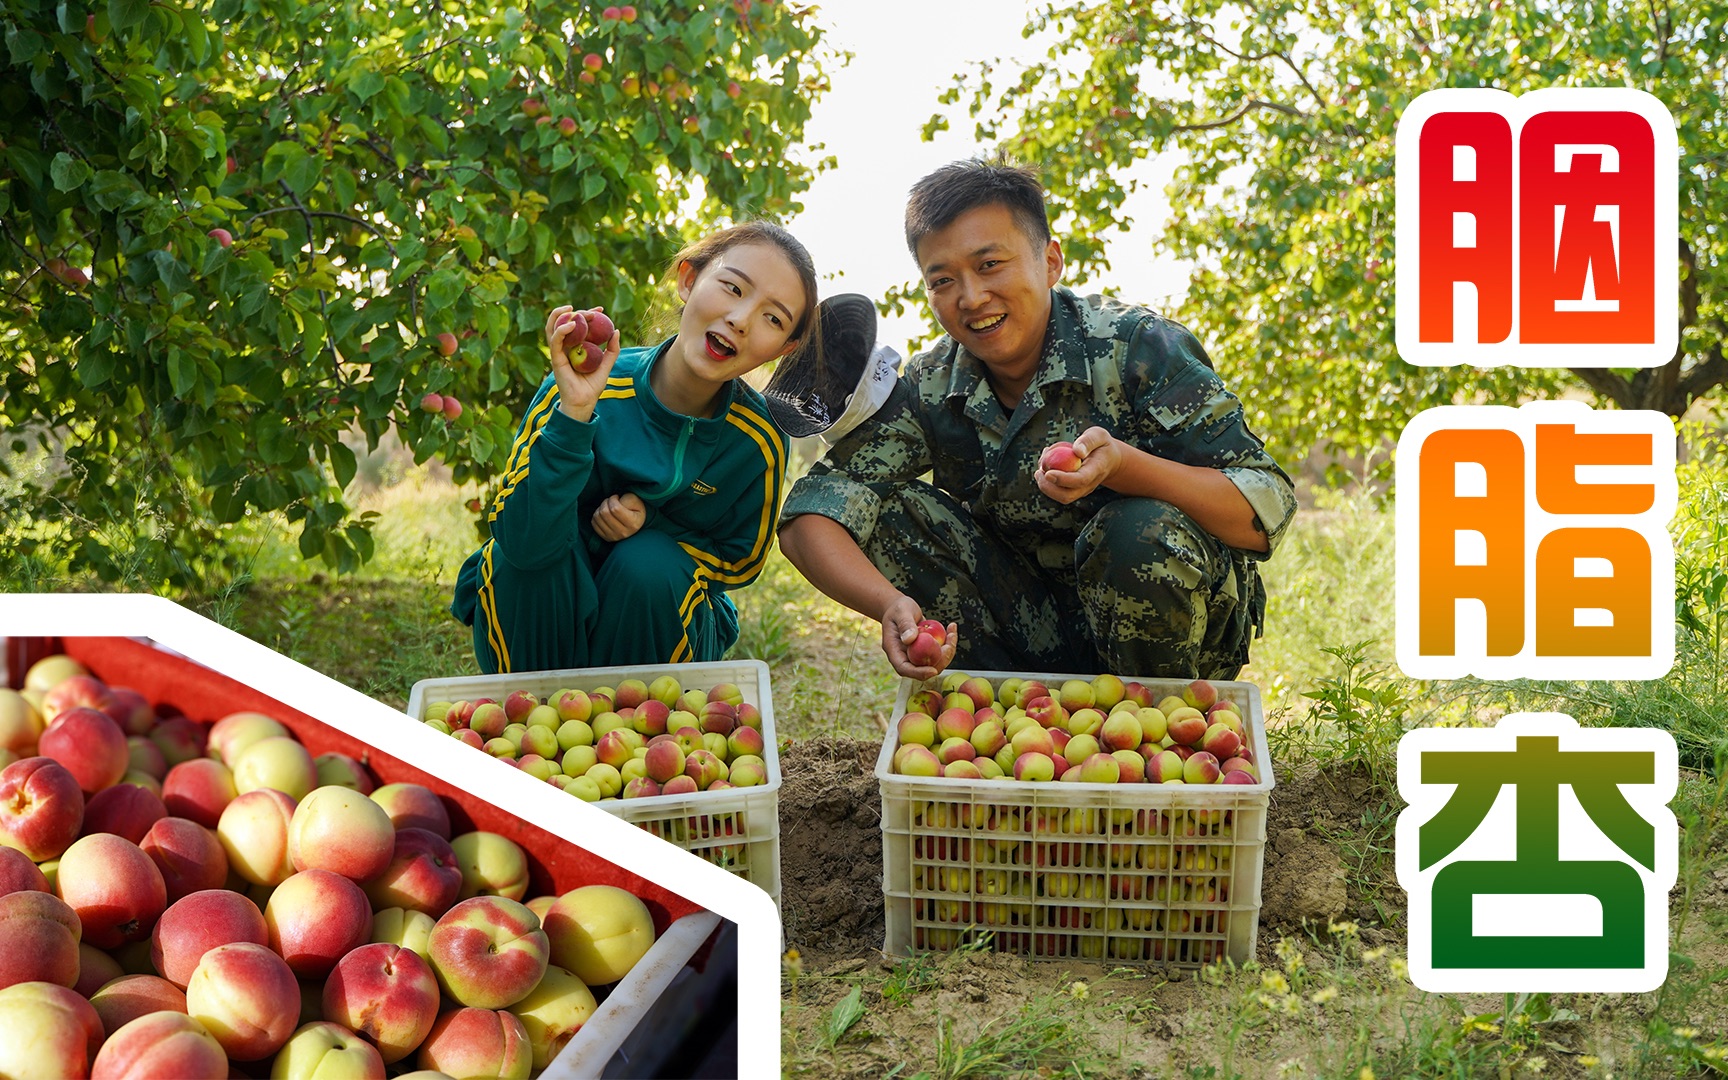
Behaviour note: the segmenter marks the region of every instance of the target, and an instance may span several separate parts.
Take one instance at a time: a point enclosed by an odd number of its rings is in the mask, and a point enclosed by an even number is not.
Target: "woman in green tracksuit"
[[[802,245],[779,227],[754,221],[713,234],[680,253],[673,265],[682,309],[677,335],[657,346],[622,350],[615,332],[590,373],[579,372],[583,320],[568,306],[553,310],[546,327],[552,370],[530,404],[506,464],[505,477],[487,512],[492,537],[465,561],[457,581],[451,612],[472,629],[476,659],[483,673],[719,659],[738,637],[736,610],[726,592],[754,581],[768,556],[783,488],[788,446],[759,393],[738,377],[818,339],[816,285],[812,261]]]

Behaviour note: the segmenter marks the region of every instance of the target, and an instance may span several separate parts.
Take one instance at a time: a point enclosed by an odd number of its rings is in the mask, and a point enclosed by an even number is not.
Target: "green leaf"
[[[867,1012],[861,1000],[861,986],[854,985],[849,994],[834,1007],[829,1016],[823,1036],[824,1042],[832,1049]]]
[[[320,169],[319,162],[295,141],[278,141],[267,151],[264,160],[263,179],[269,183],[283,180],[296,195],[303,195],[316,183]]]
[[[8,51],[14,65],[23,66],[27,64],[43,51],[44,42],[41,35],[32,31],[19,28],[18,24],[9,20],[7,27],[7,37]]]
[[[330,462],[338,487],[345,489],[353,478],[357,470],[356,455],[344,444],[338,441],[329,444]]]
[[[143,22],[150,10],[150,0],[108,0],[107,11],[112,28],[116,31],[126,30]]]
[[[325,530],[314,525],[309,517],[303,528],[298,541],[298,549],[304,558],[309,559],[319,556],[323,552],[325,545]]]
[[[224,485],[211,488],[209,493],[212,516],[218,524],[230,524],[239,520],[244,514],[244,502],[237,498],[232,487]]]
[[[43,156],[35,151],[25,147],[16,145],[9,145],[6,149],[7,157],[23,176],[29,186],[36,189],[41,188],[44,165]]]
[[[99,387],[108,381],[112,374],[115,366],[115,357],[111,349],[99,348],[81,356],[77,366],[77,372],[80,382],[85,386],[93,389]]]
[[[466,276],[457,268],[446,268],[433,274],[426,284],[426,307],[428,312],[441,310],[452,305],[467,285]]]
[[[482,425],[477,425],[470,431],[468,442],[470,453],[477,462],[484,463],[489,461],[495,448],[495,440],[490,430]]]
[[[67,297],[62,293],[56,293],[43,309],[39,319],[42,329],[50,334],[61,335],[74,335],[89,331],[92,321],[91,309],[87,303]],[[46,393],[52,398],[51,388],[44,387]],[[53,365],[47,370],[55,370]]]
[[[209,38],[201,10],[190,8],[181,12],[180,16],[190,56],[196,65],[202,66],[209,55]]]
[[[349,82],[349,91],[363,103],[378,93],[384,86],[384,77],[375,70],[365,70]]]
[[[215,273],[229,261],[229,249],[223,247],[219,244],[212,242],[206,249],[200,264],[199,275],[207,277]]]
[[[431,115],[423,112],[418,115],[417,120],[420,129],[436,152],[441,156],[448,152],[449,146],[449,133],[441,123]]]
[[[93,170],[86,162],[64,151],[57,154],[51,162],[50,173],[56,189],[63,192],[75,190],[93,176]]]
[[[370,529],[363,525],[355,523],[347,526],[344,530],[345,535],[358,553],[362,562],[371,561],[375,550],[374,539]]]
[[[301,357],[308,364],[317,363],[319,354],[324,348],[327,336],[327,328],[322,318],[316,316],[306,319],[301,349]]]
[[[168,371],[171,389],[176,397],[184,398],[196,384],[198,372],[195,361],[181,349],[171,348],[168,355]]]
[[[339,167],[333,169],[330,174],[332,190],[338,206],[349,207],[358,205],[358,195],[356,179],[353,170]]]
[[[243,295],[237,309],[242,318],[248,318],[256,314],[262,307],[268,295],[268,285],[259,282]]]
[[[602,191],[606,188],[606,181],[603,175],[597,172],[590,172],[582,179],[582,196],[584,201],[592,200]]]
[[[142,190],[137,180],[127,173],[114,170],[95,171],[89,197],[100,209],[112,211],[131,204],[135,196],[142,197]]]
[[[161,281],[171,294],[184,293],[191,288],[191,279],[187,266],[172,254],[166,251],[151,252],[151,258],[155,265]]]

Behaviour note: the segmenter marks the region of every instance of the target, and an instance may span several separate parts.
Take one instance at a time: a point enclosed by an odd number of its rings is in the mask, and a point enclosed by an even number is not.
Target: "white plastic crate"
[[[875,771],[881,792],[887,954],[903,956],[915,951],[950,951],[988,932],[992,948],[1032,958],[1141,961],[1194,967],[1227,957],[1241,964],[1253,956],[1257,937],[1269,793],[1274,784],[1259,690],[1251,683],[1214,681],[1220,697],[1239,705],[1262,782],[1252,785],[1108,784],[910,777],[892,772],[898,720],[919,684],[903,679]],[[997,688],[1005,678],[1037,678],[1051,687],[1088,675],[974,671]],[[1181,692],[1187,683],[1141,678],[1156,700]]]
[[[684,689],[708,689],[723,682],[738,685],[744,702],[755,706],[761,715],[767,780],[764,784],[690,794],[601,801],[598,806],[635,825],[740,876],[766,891],[779,904],[778,798],[781,776],[767,665],[758,659],[709,663],[672,664],[557,670],[419,680],[412,687],[406,713],[419,721],[431,701],[459,701],[487,697],[502,702],[510,692],[523,689],[542,698],[562,688],[589,690],[633,678],[648,682],[664,674],[676,678]]]
[[[631,1063],[651,1057],[656,1043],[665,1041],[665,1033],[678,1030],[689,995],[680,991],[680,980],[701,980],[688,964],[720,924],[719,916],[705,910],[674,921],[623,979],[619,981],[593,1015],[539,1075],[540,1080],[584,1080],[591,1077],[640,1075],[631,1071]]]

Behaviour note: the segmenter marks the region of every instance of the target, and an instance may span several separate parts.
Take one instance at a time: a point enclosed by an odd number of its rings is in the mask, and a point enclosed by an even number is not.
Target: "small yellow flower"
[[[1534,1073],[1540,1073],[1545,1069],[1547,1062],[1544,1057],[1532,1057],[1523,1062],[1523,1066],[1525,1070]]]
[[[1281,994],[1289,992],[1289,983],[1281,972],[1268,972],[1262,975],[1262,985],[1268,990]]]
[[[1365,1065],[1360,1071],[1358,1076],[1358,1080],[1375,1080],[1375,1075],[1372,1069]]]
[[[1322,1005],[1335,999],[1338,995],[1338,988],[1334,985],[1326,985],[1309,996],[1309,1000],[1313,1003]]]
[[[1389,963],[1389,969],[1394,978],[1401,980],[1408,980],[1408,969],[1407,962],[1401,958],[1394,957]]]
[[[1072,997],[1079,1000],[1086,1000],[1089,996],[1089,986],[1083,981],[1074,981],[1069,988],[1069,992]]]
[[[1583,1055],[1578,1058],[1579,1064],[1586,1068],[1594,1068],[1600,1064],[1600,1058],[1593,1055]]]
[[[1292,1058],[1279,1063],[1278,1070],[1281,1077],[1307,1074],[1306,1065],[1298,1059]]]
[[[1688,1027],[1677,1027],[1673,1029],[1673,1034],[1682,1039],[1691,1040],[1695,1039],[1700,1033],[1699,1029]]]
[[[802,962],[800,952],[795,948],[790,948],[784,953],[782,963],[784,972],[795,976],[802,974]]]
[[[1329,920],[1328,929],[1330,934],[1351,937],[1357,936],[1359,929],[1359,925],[1352,921],[1334,922]]]
[[[1366,963],[1377,961],[1383,957],[1387,952],[1387,947],[1383,946],[1367,950],[1362,953],[1362,960]]]

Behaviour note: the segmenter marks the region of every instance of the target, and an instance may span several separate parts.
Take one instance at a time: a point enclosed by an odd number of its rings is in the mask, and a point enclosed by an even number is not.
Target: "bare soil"
[[[796,741],[781,758],[783,782],[780,795],[782,916],[787,944],[807,958],[806,963],[820,964],[876,955],[883,942],[884,921],[879,792],[873,769],[879,746],[864,740],[836,737]]]

